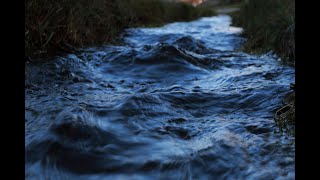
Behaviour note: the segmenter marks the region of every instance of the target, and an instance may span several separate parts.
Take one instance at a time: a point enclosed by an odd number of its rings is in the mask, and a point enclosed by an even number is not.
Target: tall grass
[[[98,45],[115,42],[118,36],[125,28],[132,27],[149,25],[158,25],[169,22],[176,21],[188,21],[203,16],[212,16],[214,12],[210,9],[202,7],[196,8],[186,4],[180,3],[174,3],[162,0],[72,0],[25,0],[25,56],[36,56],[41,54],[48,55],[54,55],[57,51],[74,49],[75,48],[94,45]]]
[[[248,40],[244,48],[249,51],[259,52],[259,53],[268,51],[273,50],[286,62],[290,63],[294,63],[295,59],[295,0],[244,0],[241,6],[241,10],[234,15],[234,24],[244,27],[244,34],[248,39]]]

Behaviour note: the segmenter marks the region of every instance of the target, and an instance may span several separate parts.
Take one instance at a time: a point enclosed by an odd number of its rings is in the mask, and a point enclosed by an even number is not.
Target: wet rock
[[[246,130],[253,134],[257,134],[256,135],[270,132],[271,130],[268,128],[260,127],[252,125],[249,126],[248,127],[247,125]]]

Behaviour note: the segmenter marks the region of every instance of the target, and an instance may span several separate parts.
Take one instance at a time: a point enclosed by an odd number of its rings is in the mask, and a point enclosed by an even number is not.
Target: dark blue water
[[[61,57],[45,63],[30,63],[26,65],[25,114],[25,179],[113,179],[272,179],[295,179],[295,146],[293,137],[279,133],[273,119],[273,114],[280,105],[289,88],[289,84],[294,81],[294,68],[281,64],[276,56],[270,53],[261,56],[248,54],[237,50],[245,40],[239,36],[242,29],[230,26],[231,20],[229,16],[222,15],[189,22],[174,23],[158,28],[145,28],[129,29],[124,35],[124,45],[118,46],[94,47],[80,50],[76,53]]]

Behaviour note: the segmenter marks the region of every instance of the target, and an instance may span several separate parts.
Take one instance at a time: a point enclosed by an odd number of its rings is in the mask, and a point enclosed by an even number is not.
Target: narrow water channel
[[[225,14],[189,22],[177,22],[157,28],[144,28],[128,29],[123,35],[124,45],[86,48],[74,54],[70,54],[45,63],[30,63],[26,65],[25,116],[25,179],[82,179],[87,180],[98,179],[210,179],[294,179],[295,157],[294,137],[279,133],[273,119],[273,113],[281,104],[283,98],[289,89],[289,84],[294,81],[294,68],[281,64],[273,54],[253,55],[238,51],[245,39],[240,36],[242,29],[230,26],[231,18]]]

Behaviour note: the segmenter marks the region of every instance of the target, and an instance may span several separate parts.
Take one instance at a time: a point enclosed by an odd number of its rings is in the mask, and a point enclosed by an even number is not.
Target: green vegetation
[[[240,26],[244,28],[244,34],[248,40],[244,47],[244,50],[257,53],[263,53],[272,50],[281,57],[283,61],[290,64],[294,64],[295,60],[295,0],[244,0],[242,3],[239,11],[233,14],[234,24]]]
[[[119,35],[124,29],[129,27],[157,25],[175,21],[188,21],[203,16],[210,16],[214,14],[213,10],[204,7],[196,8],[186,4],[180,3],[175,3],[162,0],[69,0],[25,0],[25,56],[37,56],[41,55],[50,56],[61,50],[70,50],[76,48],[116,42]]]

